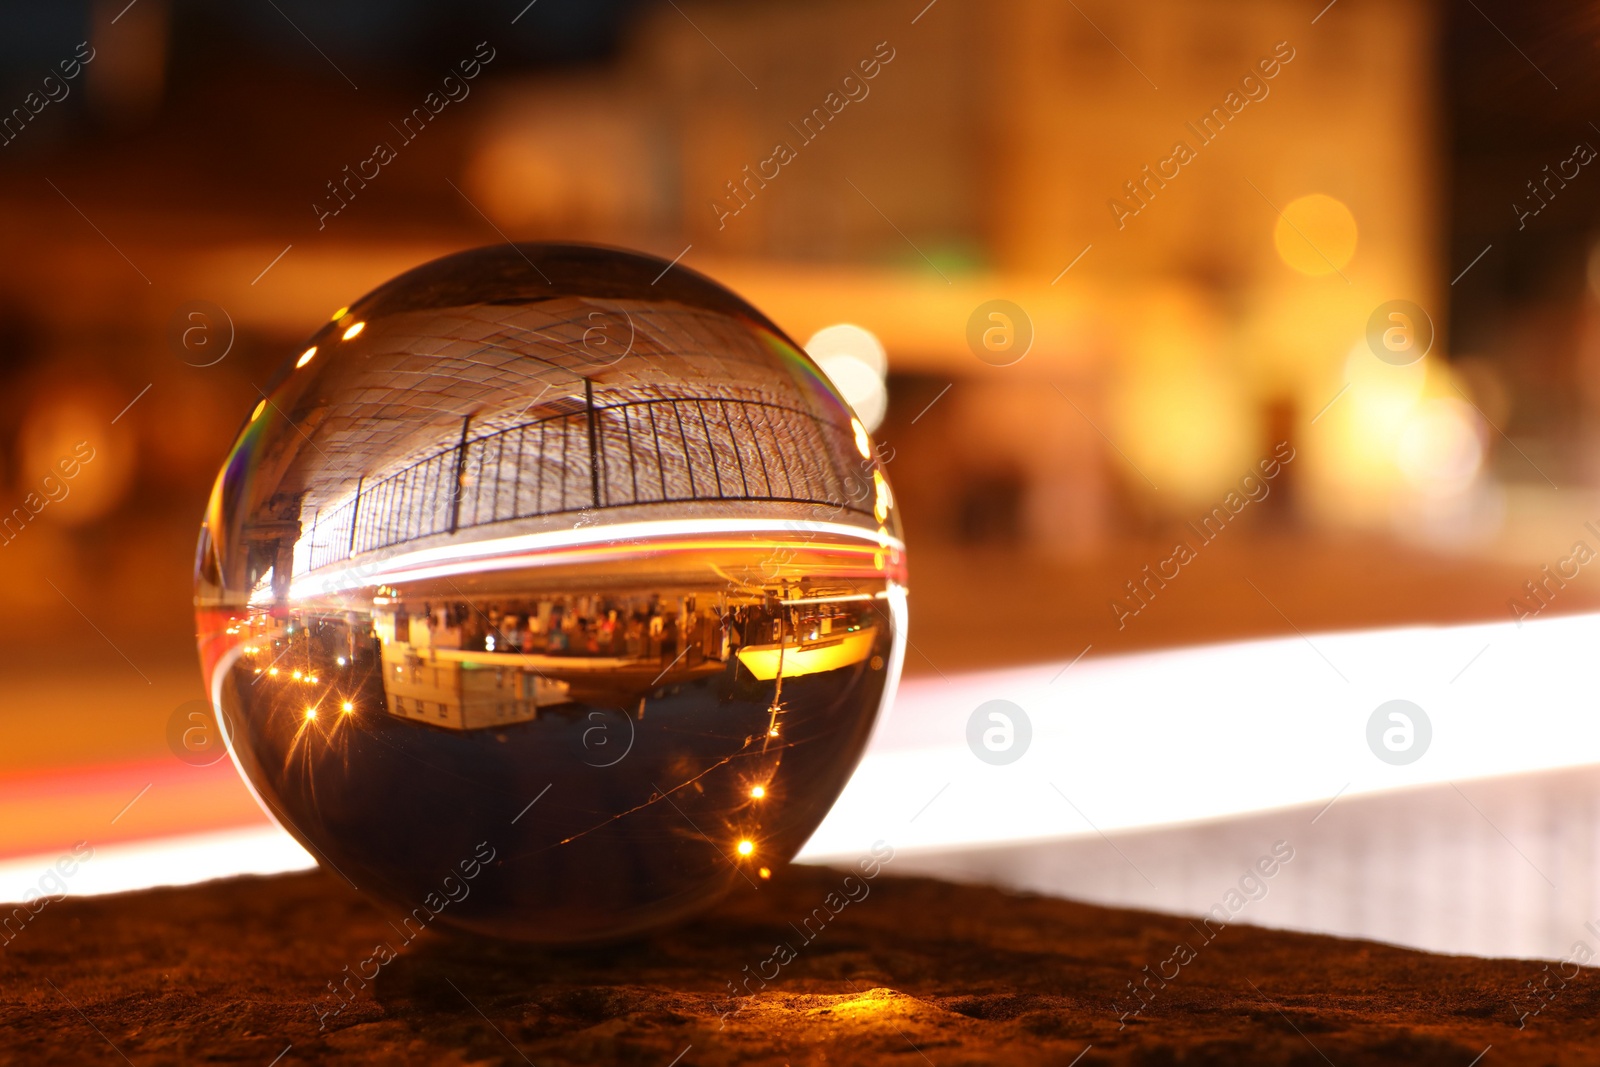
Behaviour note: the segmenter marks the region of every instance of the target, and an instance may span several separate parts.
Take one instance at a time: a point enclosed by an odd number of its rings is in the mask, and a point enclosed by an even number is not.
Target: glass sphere
[[[705,909],[733,886],[759,883],[803,846],[844,786],[898,677],[905,641],[905,565],[894,504],[877,446],[812,361],[761,313],[702,275],[652,257],[594,247],[524,244],[473,250],[416,267],[339,312],[289,358],[246,422],[214,486],[197,551],[197,616],[202,668],[232,756],[266,811],[338,877],[401,908],[401,936],[437,923],[550,944],[607,939],[643,931]]]

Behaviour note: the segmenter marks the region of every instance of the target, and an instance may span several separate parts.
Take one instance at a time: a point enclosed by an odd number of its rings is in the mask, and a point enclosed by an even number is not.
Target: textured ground
[[[758,890],[741,890],[707,919],[652,940],[592,951],[555,953],[429,933],[409,944],[320,1031],[315,1003],[335,1005],[325,983],[362,968],[379,941],[401,942],[379,911],[322,872],[49,904],[0,954],[0,1061],[32,1064],[161,1063],[277,1063],[576,1064],[969,1064],[1434,1064],[1501,1064],[1593,1064],[1600,1041],[1600,975],[1586,970],[1562,987],[1556,966],[1431,955],[1372,944],[1230,926],[1207,943],[1187,920],[883,874],[807,942],[792,928],[842,884],[839,870],[797,867],[781,870]],[[764,991],[734,999],[727,985],[764,968],[779,941],[798,951]],[[1151,979],[1148,1007],[1119,1030],[1120,1013],[1137,1005],[1126,986],[1148,967],[1178,975],[1164,986]],[[1544,1011],[1517,1021],[1538,1003],[1524,984],[1531,980],[1544,991]],[[1179,969],[1173,947],[1181,941],[1195,956]]]

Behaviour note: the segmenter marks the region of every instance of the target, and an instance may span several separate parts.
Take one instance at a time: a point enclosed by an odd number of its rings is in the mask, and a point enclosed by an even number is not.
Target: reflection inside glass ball
[[[779,330],[738,298],[696,274],[640,255],[571,246],[520,245],[479,250],[426,264],[357,301],[299,349],[253,412],[217,482],[199,543],[197,606],[203,667],[234,758],[266,809],[336,875],[401,907],[405,932],[435,922],[549,943],[623,936],[689,915],[794,855],[822,819],[856,763],[898,673],[904,644],[904,561],[884,459],[825,379]]]

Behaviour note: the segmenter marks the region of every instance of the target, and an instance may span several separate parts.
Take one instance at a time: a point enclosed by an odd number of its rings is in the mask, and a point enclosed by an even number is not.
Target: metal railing
[[[375,481],[360,480],[353,498],[312,518],[308,566],[313,570],[367,552],[428,536],[504,521],[631,505],[724,500],[796,502],[870,513],[870,474],[847,459],[856,453],[851,432],[804,410],[759,401],[713,398],[652,399],[596,406],[591,396],[585,410],[549,416],[470,440],[464,421],[461,443]]]

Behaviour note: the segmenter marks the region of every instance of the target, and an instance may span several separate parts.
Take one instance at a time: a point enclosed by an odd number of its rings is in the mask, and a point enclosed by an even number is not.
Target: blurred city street
[[[182,0],[97,1],[40,7],[0,2],[0,766],[0,895],[20,896],[32,860],[86,840],[128,860],[102,891],[298,865],[227,759],[185,759],[192,710],[209,700],[195,653],[195,544],[213,482],[237,435],[314,333],[379,283],[442,254],[515,241],[575,241],[638,249],[716,279],[760,309],[814,358],[879,443],[905,536],[910,622],[903,695],[806,860],[847,858],[886,796],[913,812],[945,782],[966,781],[905,830],[906,869],[1121,906],[1199,913],[1280,837],[1298,857],[1239,921],[1390,940],[1437,951],[1555,958],[1600,912],[1600,753],[1588,735],[1600,530],[1600,222],[1591,185],[1600,10],[1373,0],[1059,5],[1040,0],[598,3],[211,7]],[[1036,747],[1006,770],[969,748],[967,718],[1013,672],[1067,672],[1064,693],[1025,704]],[[1402,775],[1363,730],[1382,703],[1418,703],[1434,728]],[[1190,788],[1150,781],[1185,742],[1206,750]],[[1465,644],[1393,659],[1422,627],[1446,627]],[[359,496],[366,443],[353,431],[334,462]],[[190,866],[181,842],[232,841]],[[1252,779],[1247,756],[1272,761],[1279,779]],[[1368,762],[1348,775],[1328,767],[1329,752]]]

